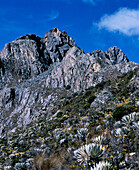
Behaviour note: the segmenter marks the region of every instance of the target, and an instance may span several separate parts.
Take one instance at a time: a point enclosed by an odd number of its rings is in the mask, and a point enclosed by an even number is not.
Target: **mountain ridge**
[[[87,110],[98,111],[103,111],[109,101],[113,99],[118,94],[120,98],[120,90],[123,95],[132,97],[136,109],[135,100],[138,96],[139,82],[139,64],[129,61],[125,54],[116,46],[110,48],[105,52],[98,49],[91,53],[86,53],[76,45],[75,41],[64,31],[61,31],[55,28],[46,33],[44,37],[39,37],[35,35],[31,34],[21,37],[5,45],[4,49],[0,53],[0,128],[0,138],[4,139],[20,130],[26,129],[29,124],[35,123],[41,120],[52,120],[58,114],[58,110],[67,105],[68,105],[72,96],[76,101],[76,96],[82,96],[83,102],[83,108],[86,114],[88,114]],[[87,89],[92,89],[93,96],[89,99],[85,94]],[[123,85],[125,89],[122,88],[122,81],[119,77],[123,77]],[[65,113],[70,114],[68,108]],[[115,105],[110,109],[115,109]],[[67,128],[71,128],[68,125],[67,123]],[[89,91],[87,95],[90,95]],[[134,108],[129,110],[135,110]],[[66,97],[66,99],[62,99]],[[79,108],[78,112],[80,112]]]
[[[1,92],[0,90],[1,98],[0,103],[2,115],[5,114],[3,110],[6,107],[9,113],[12,107],[16,109],[12,111],[14,116],[15,112],[23,112],[24,104],[28,101],[30,97],[24,98],[27,95],[22,91],[26,91],[29,87],[32,84],[38,88],[38,84],[44,88],[48,89],[53,88],[62,88],[70,86],[71,90],[75,92],[89,87],[94,86],[102,81],[110,79],[127,72],[131,70],[135,70],[138,66],[138,65],[129,61],[125,55],[119,48],[115,47],[111,47],[108,51],[104,52],[100,50],[95,50],[94,52],[85,54],[75,43],[73,39],[67,35],[66,31],[59,31],[56,27],[45,34],[45,37],[41,38],[35,35],[30,34],[30,35],[23,36],[12,42],[5,45],[4,49],[0,53],[0,72]],[[30,110],[32,108],[31,104],[28,109]],[[18,105],[13,107],[13,103]]]

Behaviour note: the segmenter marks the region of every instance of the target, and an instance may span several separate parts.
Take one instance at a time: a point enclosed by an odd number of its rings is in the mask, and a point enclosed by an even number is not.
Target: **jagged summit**
[[[122,51],[122,50],[115,46],[110,48],[109,48],[107,52],[106,50],[106,54],[112,62],[114,64],[125,63],[130,61],[128,59]]]
[[[16,80],[20,80],[19,81],[28,79],[36,75],[40,74],[48,69],[51,64],[57,62],[61,62],[66,55],[67,52],[73,47],[77,47],[77,46],[74,40],[64,31],[61,32],[58,28],[55,28],[46,33],[44,37],[39,37],[33,34],[28,34],[30,35],[23,36],[10,43],[7,43],[4,48],[0,53],[0,63],[1,75],[3,75],[3,78],[4,82],[7,81],[12,82],[10,81],[14,81],[10,79],[12,79],[15,81],[15,77],[16,75]],[[125,63],[129,61],[125,55],[119,48],[115,47],[111,47],[106,53],[100,50],[96,50],[88,55],[92,58],[90,62],[98,62],[100,65],[113,64]],[[79,49],[79,50],[83,52],[83,50]]]
[[[123,52],[122,50],[115,46],[113,47],[111,47],[107,50],[109,51],[104,52],[98,49],[94,51],[91,53],[87,53],[88,55],[92,55],[98,60],[99,58],[102,62],[103,64],[103,60],[105,60],[104,62],[108,61],[107,62],[107,64],[114,64],[112,65],[116,64],[125,63],[129,62],[128,58],[126,56]]]
[[[1,73],[4,77],[4,81],[9,81],[10,83],[12,76],[14,80],[15,75],[16,76],[16,80],[19,80],[28,79],[45,71],[49,69],[48,68],[52,63],[57,62],[62,60],[66,53],[71,47],[76,46],[75,42],[74,41],[71,37],[69,37],[65,31],[62,32],[55,28],[44,35],[46,36],[44,37],[39,37],[33,34],[31,34],[21,37],[10,43],[7,43],[4,48],[0,53],[0,59]]]
[[[28,34],[24,36],[22,36],[20,37],[15,40],[15,41],[20,40],[26,40],[24,39],[28,40],[26,39],[30,40],[28,39],[33,40],[40,39],[40,37],[35,35],[36,34]]]

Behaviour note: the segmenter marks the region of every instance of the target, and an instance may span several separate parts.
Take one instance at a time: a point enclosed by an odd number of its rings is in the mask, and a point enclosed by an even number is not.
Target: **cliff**
[[[32,34],[21,37],[10,43],[7,43],[2,51],[0,51],[0,138],[7,138],[7,136],[17,132],[19,130],[25,129],[28,124],[36,122],[42,119],[42,120],[50,118],[60,108],[65,96],[71,96],[74,94],[80,94],[89,88],[97,88],[102,82],[115,81],[113,85],[108,84],[106,88],[99,91],[95,94],[95,100],[90,103],[89,108],[94,111],[99,111],[106,108],[102,106],[107,104],[118,94],[122,91],[116,82],[118,77],[133,72],[132,79],[126,82],[125,88],[130,89],[128,95],[135,99],[138,95],[139,83],[138,73],[139,68],[139,64],[132,62],[130,62],[123,52],[117,47],[112,47],[107,50],[109,51],[104,52],[100,50],[95,50],[94,52],[85,54],[83,50],[78,47],[75,42],[65,31],[61,31],[56,28],[47,32],[43,38]],[[114,105],[111,109],[115,109]]]

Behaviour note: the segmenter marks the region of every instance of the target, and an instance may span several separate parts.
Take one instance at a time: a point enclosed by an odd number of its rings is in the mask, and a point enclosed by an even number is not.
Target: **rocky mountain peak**
[[[58,50],[63,46],[64,49],[69,49],[71,47],[76,46],[76,45],[73,39],[69,36],[68,35],[66,32],[67,31],[62,31],[62,32],[57,28],[55,28],[51,30],[45,34],[44,40],[46,48],[52,52],[56,52],[57,50],[62,53],[64,52]]]
[[[111,47],[106,53],[98,49],[91,53],[85,54],[83,50],[78,47],[73,39],[64,31],[55,28],[46,33],[44,37],[39,37],[33,34],[26,35],[21,37],[10,43],[7,43],[2,51],[0,51],[0,108],[1,118],[7,115],[11,115],[9,120],[5,120],[1,122],[0,127],[9,127],[9,121],[15,121],[15,115],[17,116],[16,120],[18,123],[17,127],[23,125],[23,126],[32,121],[37,119],[39,117],[37,115],[42,112],[51,109],[51,102],[57,99],[57,94],[52,92],[56,89],[63,89],[68,88],[72,91],[76,92],[82,90],[91,86],[95,86],[99,83],[106,80],[113,79],[122,74],[133,70],[137,69],[138,65],[134,63],[130,63],[124,53],[120,49],[116,47]],[[15,123],[11,124],[11,129],[15,127]]]
[[[40,37],[35,35],[36,34],[28,34],[24,36],[22,36],[16,39],[16,41],[19,40],[26,40],[24,39],[29,40],[40,40]]]
[[[4,48],[0,53],[0,63],[1,75],[2,77],[0,78],[3,82],[9,82],[9,85],[10,84],[23,81],[41,73],[47,70],[52,63],[61,61],[65,55],[68,50],[72,47],[76,45],[73,39],[70,37],[68,35],[65,31],[62,32],[56,28],[54,28],[47,33],[46,32],[45,37],[39,37],[33,34],[28,34],[30,35],[23,36],[10,43],[7,43]]]
[[[116,122],[119,118],[133,111],[137,111],[139,103],[138,99],[139,93],[139,64],[129,61],[123,52],[117,47],[111,47],[108,51],[104,52],[98,49],[91,53],[84,54],[84,51],[77,46],[72,38],[64,31],[55,28],[46,33],[44,37],[39,37],[33,34],[23,36],[10,43],[7,43],[2,51],[0,51],[0,169],[13,169],[17,170],[24,169],[31,170],[33,159],[37,152],[41,154],[47,152],[48,155],[61,152],[63,160],[63,149],[65,153],[71,154],[70,156],[66,155],[66,159],[62,162],[68,162],[68,166],[66,165],[66,169],[74,169],[76,164],[72,154],[74,150],[81,145],[90,142],[94,142],[96,135],[101,138],[104,145],[100,152],[100,154],[105,150],[109,151],[105,155],[107,160],[115,160],[110,164],[114,169],[117,164],[117,160],[121,160],[122,165],[120,169],[124,169],[127,162],[130,165],[127,160],[123,165],[123,143],[124,142],[126,153],[130,144],[131,154],[135,153],[135,147],[133,147],[133,142],[128,142],[135,139],[134,146],[137,146],[135,135],[138,134],[134,122],[125,129],[125,121],[123,125]],[[123,126],[122,136],[118,137],[119,132],[118,123],[120,128]],[[78,169],[82,169],[83,166],[78,165]],[[60,162],[59,159],[51,162]],[[131,121],[135,114],[131,115]],[[35,165],[39,161],[34,160]],[[128,128],[132,131],[127,133]],[[55,169],[60,169],[58,165]],[[135,160],[134,156],[131,160]],[[92,165],[92,161],[88,165]],[[102,134],[106,135],[103,138]],[[125,140],[128,143],[125,145]],[[46,158],[45,161],[50,160]],[[119,155],[122,155],[120,159]]]
[[[122,51],[122,50],[115,46],[113,47],[111,47],[107,50],[109,51],[104,52],[98,49],[92,52],[93,53],[88,53],[89,56],[93,57],[93,61],[98,61],[100,65],[101,64],[103,66],[110,65],[108,64],[112,65],[111,64],[113,65],[122,63],[126,63],[129,62],[128,58],[126,56]]]
[[[106,51],[106,55],[108,56],[112,63],[113,64],[125,63],[129,61],[128,59],[122,51],[122,50],[115,46],[110,48],[108,49],[110,50]]]

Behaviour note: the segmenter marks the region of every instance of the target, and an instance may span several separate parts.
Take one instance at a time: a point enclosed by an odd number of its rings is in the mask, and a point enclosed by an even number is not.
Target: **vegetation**
[[[118,120],[122,120],[120,119],[125,115],[127,115],[131,113],[132,112],[136,111],[136,107],[133,105],[120,105],[122,106],[118,106],[114,109],[112,114],[114,119]]]
[[[102,147],[102,145],[91,143],[92,144],[84,145],[82,147],[75,151],[74,152],[75,157],[79,163],[84,165],[85,166],[89,168],[89,167],[93,167],[95,163],[98,163],[101,159],[102,155],[103,156],[105,149],[106,148]]]
[[[97,168],[114,170],[123,169],[131,169],[136,170],[138,167],[138,149],[139,141],[138,143],[139,131],[139,107],[138,103],[139,99],[138,93],[133,93],[133,88],[128,88],[132,79],[136,73],[134,72],[130,72],[112,81],[99,83],[96,87],[91,87],[88,89],[84,90],[80,93],[74,93],[70,96],[65,96],[65,98],[60,99],[60,105],[52,111],[52,115],[46,116],[46,119],[42,119],[29,125],[24,129],[18,130],[17,132],[6,138],[0,139],[0,163],[9,170],[16,167],[16,169],[31,169],[33,166],[33,170],[56,169],[78,169]],[[105,101],[103,105],[99,109],[91,106],[92,102],[96,102],[100,93],[103,89],[111,89],[108,91],[113,91],[111,100]],[[127,94],[121,93],[124,89],[128,89]]]

